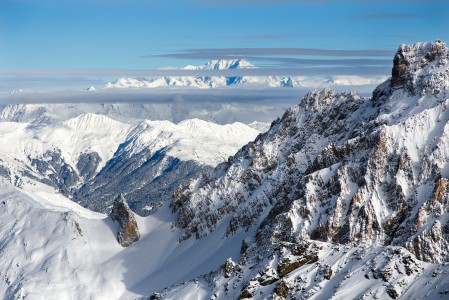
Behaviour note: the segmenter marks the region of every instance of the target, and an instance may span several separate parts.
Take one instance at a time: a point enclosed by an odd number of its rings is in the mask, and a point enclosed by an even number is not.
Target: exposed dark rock
[[[154,153],[149,149],[144,149],[137,153],[131,153],[123,147],[122,145],[112,159],[108,161],[101,171],[93,178],[87,182],[74,193],[73,198],[83,206],[95,211],[107,213],[112,202],[120,193],[125,194],[131,209],[143,217],[154,212],[157,208],[159,201],[165,202],[171,200],[173,191],[181,184],[186,184],[190,178],[198,176],[202,173],[212,169],[211,167],[199,164],[193,161],[183,161],[166,155],[163,150]]]
[[[330,280],[333,274],[332,268],[330,266],[328,267],[327,268],[326,273],[324,275],[324,279],[329,280]]]
[[[303,257],[293,259],[287,258],[283,260],[279,263],[277,271],[279,275],[281,278],[291,272],[297,269],[306,264],[311,264],[317,262],[319,258],[316,254],[308,254],[308,255],[301,256]]]
[[[286,282],[283,280],[281,280],[277,285],[274,291],[275,294],[279,296],[284,298],[287,297],[288,293],[289,293],[290,289]]]
[[[232,274],[236,265],[235,262],[233,262],[231,258],[229,258],[224,265],[224,273],[225,278],[229,278]]]
[[[396,290],[394,286],[390,285],[386,287],[386,291],[389,296],[393,299],[397,299],[400,296]]]
[[[113,204],[112,210],[110,214],[112,220],[119,225],[117,235],[117,239],[120,245],[124,247],[128,247],[129,246],[140,239],[140,233],[135,219],[134,214],[130,209],[128,204],[125,198],[120,194],[116,199]]]
[[[65,195],[70,196],[72,191],[76,184],[80,182],[80,179],[77,173],[70,165],[66,163],[61,154],[61,151],[58,149],[53,151],[46,151],[42,158],[33,158],[29,157],[32,166],[41,174],[46,174],[46,177],[43,178],[35,177],[40,181],[45,184],[47,184],[54,187],[60,191]]]
[[[96,173],[99,164],[102,160],[98,153],[94,152],[89,152],[91,153],[83,153],[80,155],[77,163],[76,166],[78,170],[79,174],[85,181],[91,179]]]
[[[253,297],[252,293],[251,295],[251,292],[248,291],[248,289],[244,289],[239,296],[238,299],[248,299]]]

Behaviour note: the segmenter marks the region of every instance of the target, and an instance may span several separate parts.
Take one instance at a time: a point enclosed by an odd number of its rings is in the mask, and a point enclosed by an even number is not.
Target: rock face
[[[204,175],[175,192],[172,208],[178,215],[175,225],[185,230],[180,240],[191,238],[202,239],[218,228],[226,227],[225,236],[247,234],[241,249],[242,257],[236,262],[235,275],[224,279],[221,271],[214,277],[204,277],[205,282],[215,287],[210,294],[225,295],[216,298],[254,298],[289,297],[298,299],[344,297],[358,299],[416,298],[414,293],[421,293],[411,288],[427,276],[438,277],[449,260],[449,48],[440,41],[410,45],[401,45],[394,59],[392,77],[375,89],[371,98],[365,98],[354,92],[337,93],[328,89],[309,93],[295,106],[286,111],[283,117],[273,122],[269,130],[247,145],[225,163],[218,166],[212,174]],[[439,286],[436,280],[429,286],[442,296],[449,288],[447,282]],[[344,294],[345,285],[352,291],[360,289],[356,294]],[[370,281],[366,290],[360,277]],[[220,282],[226,285],[224,289],[219,287]]]
[[[289,109],[282,118],[274,121],[269,131],[245,146],[232,158],[217,167],[213,174],[201,177],[176,193],[172,206],[179,214],[175,224],[185,230],[184,239],[194,236],[201,240],[223,222],[227,223],[227,235],[257,227],[255,239],[258,251],[273,251],[264,245],[268,242],[272,244],[308,239],[341,244],[394,245],[405,247],[422,260],[437,263],[449,261],[449,211],[447,185],[449,178],[449,100],[448,96],[449,78],[449,48],[439,40],[434,43],[422,43],[400,46],[394,60],[393,77],[374,90],[372,99],[362,97],[354,92],[338,93],[328,90],[310,92],[295,106]]]
[[[120,194],[113,203],[113,207],[110,216],[113,221],[118,224],[119,228],[117,234],[117,239],[120,245],[124,247],[128,247],[129,246],[140,239],[140,234],[134,214],[130,209],[128,204],[125,198]]]

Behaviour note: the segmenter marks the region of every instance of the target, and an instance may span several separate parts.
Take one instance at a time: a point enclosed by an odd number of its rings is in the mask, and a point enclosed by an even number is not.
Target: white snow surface
[[[170,156],[178,158],[185,161],[192,160],[209,165],[214,166],[221,162],[225,161],[228,157],[236,153],[241,146],[254,139],[261,132],[242,123],[237,122],[232,124],[221,125],[197,119],[183,120],[177,124],[167,121],[145,121],[139,124],[131,130],[126,140],[134,141],[131,145],[132,151],[137,151],[143,147],[149,148],[153,153],[162,149]]]
[[[111,158],[118,146],[125,138],[130,129],[130,125],[113,120],[105,116],[93,114],[89,113],[60,122],[47,125],[43,124],[22,123],[16,122],[0,122],[0,152],[3,159],[25,161],[29,158],[43,157],[46,151],[53,151],[59,149],[65,161],[70,165],[76,169],[76,163],[81,153],[97,152],[102,159],[99,169]]]
[[[80,155],[84,153],[97,152],[102,159],[97,169],[97,173],[114,154],[120,144],[133,140],[133,147],[150,148],[153,153],[164,148],[167,154],[181,160],[193,160],[203,164],[214,166],[236,153],[239,148],[256,137],[260,132],[242,123],[222,125],[197,119],[185,120],[177,124],[167,121],[154,121],[146,120],[134,125],[118,121],[105,116],[91,113],[87,113],[65,120],[51,120],[45,123],[31,122],[0,122],[0,152],[2,159],[11,165],[17,165],[17,161],[26,162],[30,159],[45,157],[46,151],[60,151],[64,161],[75,169]]]
[[[122,248],[115,239],[115,224],[105,215],[94,213],[81,207],[62,196],[49,193],[24,193],[0,178],[0,251],[2,258],[0,269],[2,279],[0,283],[0,299],[134,299],[138,296],[150,294],[164,286],[176,284],[214,270],[229,257],[237,257],[242,237],[238,236],[222,240],[222,232],[198,242],[192,240],[181,243],[177,242],[181,232],[171,227],[172,215],[168,208],[168,203],[154,214],[145,218],[136,217],[142,236],[141,240],[127,248]]]

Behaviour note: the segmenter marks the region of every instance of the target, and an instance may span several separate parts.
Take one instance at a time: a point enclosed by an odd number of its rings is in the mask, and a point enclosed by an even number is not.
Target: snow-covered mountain
[[[120,78],[114,82],[108,82],[105,88],[151,88],[173,86],[200,88],[213,88],[229,86],[256,86],[279,87],[296,87],[300,85],[299,81],[292,77],[260,76],[240,76],[228,77],[216,76],[210,77],[204,76],[200,77],[190,76],[163,76],[165,77],[143,78],[136,78],[124,77]],[[225,70],[240,69],[257,68],[245,59],[225,60],[220,60],[213,60],[201,66],[195,66],[189,65],[181,69],[185,70]]]
[[[359,96],[356,92],[337,93],[330,90],[312,91],[273,124],[269,131],[244,147],[233,157],[216,168],[215,173],[205,175],[177,192],[172,207],[178,214],[175,225],[186,230],[181,240],[200,239],[209,236],[218,226],[227,226],[225,236],[256,229],[254,236],[242,245],[242,253],[236,272],[230,271],[227,281],[233,285],[225,290],[220,285],[226,274],[218,272],[214,277],[204,277],[202,281],[210,284],[208,297],[216,293],[221,297],[259,298],[272,297],[265,293],[294,297],[340,298],[353,292],[351,298],[401,297],[410,298],[426,297],[415,287],[415,276],[427,275],[424,265],[416,259],[435,264],[433,268],[447,272],[443,264],[449,261],[449,205],[447,161],[449,156],[448,114],[449,96],[449,48],[439,40],[434,43],[419,43],[415,45],[401,45],[394,59],[392,77],[377,88],[370,99]],[[449,282],[440,278],[433,281],[433,298],[448,292]],[[332,251],[329,243],[344,245],[350,255],[342,255]],[[351,257],[357,252],[361,260],[372,261],[370,268],[363,268]],[[353,276],[362,277],[362,281],[348,280]],[[311,241],[309,246],[302,246],[301,241]],[[318,283],[309,282],[313,276]],[[344,290],[352,284],[352,291]]]
[[[400,46],[393,62],[392,76],[374,90],[371,98],[362,97],[355,92],[312,91],[271,124],[267,132],[260,134],[225,162],[198,172],[203,174],[175,188],[172,201],[156,203],[154,213],[146,217],[135,216],[134,231],[138,226],[139,239],[126,248],[119,246],[119,229],[113,217],[91,212],[53,192],[36,189],[24,193],[4,180],[0,180],[0,251],[2,255],[0,293],[4,298],[35,299],[87,298],[96,299],[195,299],[442,299],[449,296],[449,159],[449,48],[441,41]],[[167,155],[180,152],[182,157],[194,158],[193,142],[206,152],[219,150],[234,140],[224,127],[196,120],[179,123],[145,121],[134,125],[125,123],[126,137],[92,182],[105,197],[102,201],[115,205],[120,202],[130,212],[122,199],[107,194],[111,189],[124,190],[132,209],[132,193],[125,192],[129,185],[135,190],[146,186],[145,176],[154,171],[140,170],[140,166],[156,164],[170,170],[175,160],[166,160]],[[30,122],[28,126],[17,131],[45,130],[49,123]],[[187,133],[205,138],[205,142],[184,138],[179,142],[170,142]],[[59,126],[83,128],[79,121],[65,119]],[[64,132],[65,136],[81,143],[88,138]],[[49,156],[38,162],[51,164],[61,161]],[[98,157],[109,154],[97,145]],[[84,189],[82,199],[96,192]],[[34,132],[31,137],[39,142],[41,134]],[[95,154],[85,160],[99,161]],[[220,132],[215,141],[209,134]],[[30,149],[25,142],[19,149]],[[98,119],[90,115],[77,118]],[[145,196],[153,189],[141,190]],[[157,199],[169,191],[163,189]],[[101,119],[106,124],[117,122]]]
[[[238,69],[242,69],[255,68],[257,67],[244,59],[237,59],[227,60],[221,59],[219,60],[212,60],[205,64],[201,66],[197,66],[189,65],[183,68],[183,69],[188,70],[219,70]]]
[[[26,189],[34,189],[35,185],[45,184],[89,208],[103,212],[107,211],[115,196],[121,193],[127,197],[133,209],[143,215],[148,214],[157,202],[170,199],[172,190],[180,184],[225,160],[232,155],[243,145],[256,137],[259,131],[241,123],[222,125],[196,119],[185,120],[177,124],[166,121],[150,121],[146,120],[131,124],[118,121],[103,115],[89,113],[66,119],[57,119],[45,114],[30,113],[29,117],[22,114],[19,119],[25,119],[29,122],[0,121],[0,174],[11,182]]]

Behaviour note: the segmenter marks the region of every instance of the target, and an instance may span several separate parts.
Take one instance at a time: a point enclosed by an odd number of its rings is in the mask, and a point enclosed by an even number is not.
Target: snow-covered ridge
[[[128,197],[133,209],[141,215],[148,215],[159,200],[169,200],[173,189],[203,171],[211,169],[237,152],[240,147],[249,141],[254,140],[260,132],[242,123],[222,125],[196,119],[190,119],[177,123],[145,120],[134,122],[122,122],[104,115],[86,112],[71,118],[78,110],[75,104],[73,113],[64,105],[48,111],[37,106],[27,111],[28,106],[18,106],[5,109],[6,117],[16,121],[0,121],[0,174],[14,184],[28,190],[56,190],[84,206],[96,211],[107,212],[111,201],[121,193]],[[28,122],[19,122],[22,118]]]
[[[376,85],[386,80],[389,76],[360,76],[352,75],[344,76],[337,75],[333,76],[314,76],[310,77],[304,76],[203,76],[177,76],[143,77],[136,78],[128,77],[122,77],[113,82],[108,82],[104,88],[144,88],[175,87],[202,88],[202,89],[228,87],[283,87],[298,88],[296,87],[318,88],[340,86],[351,86]],[[224,70],[253,69],[258,67],[243,59],[239,59],[229,60],[221,59],[219,60],[213,60],[201,66],[197,66],[189,65],[181,69],[173,68],[167,68],[167,70]]]
[[[183,120],[177,124],[167,121],[145,121],[135,127],[125,139],[134,141],[126,147],[138,152],[141,147],[146,147],[150,149],[154,152],[164,149],[165,153],[169,155],[186,161],[191,160],[199,162],[207,165],[214,166],[223,161],[236,152],[246,141],[254,139],[261,132],[242,123],[237,123],[221,125],[197,119]]]
[[[222,125],[197,119],[191,119],[182,121],[177,124],[167,121],[153,121],[147,120],[135,126],[112,119],[106,116],[92,113],[86,113],[76,117],[41,126],[28,123],[14,122],[0,122],[1,139],[5,141],[0,146],[0,153],[6,156],[25,160],[29,156],[34,157],[42,154],[48,150],[60,149],[67,162],[74,166],[80,154],[84,152],[98,152],[103,161],[102,165],[107,162],[120,144],[139,135],[143,145],[147,147],[155,143],[161,143],[165,146],[172,145],[170,152],[174,157],[184,160],[192,160],[211,165],[215,165],[232,154],[246,142],[255,138],[261,132],[242,123],[237,123]],[[158,133],[151,135],[143,135],[147,129]],[[205,155],[196,155],[201,152]],[[9,114],[6,110],[3,114]]]
[[[23,161],[27,161],[32,158],[44,157],[46,152],[51,152],[56,150],[60,151],[63,158],[68,164],[75,168],[80,155],[86,152],[95,152],[99,154],[102,161],[99,166],[100,169],[112,156],[115,150],[125,137],[130,128],[130,125],[113,120],[105,116],[93,114],[87,114],[59,123],[55,123],[48,126],[41,126],[37,124],[10,122],[0,122],[1,141],[0,148],[0,153],[3,158],[16,159]]]

